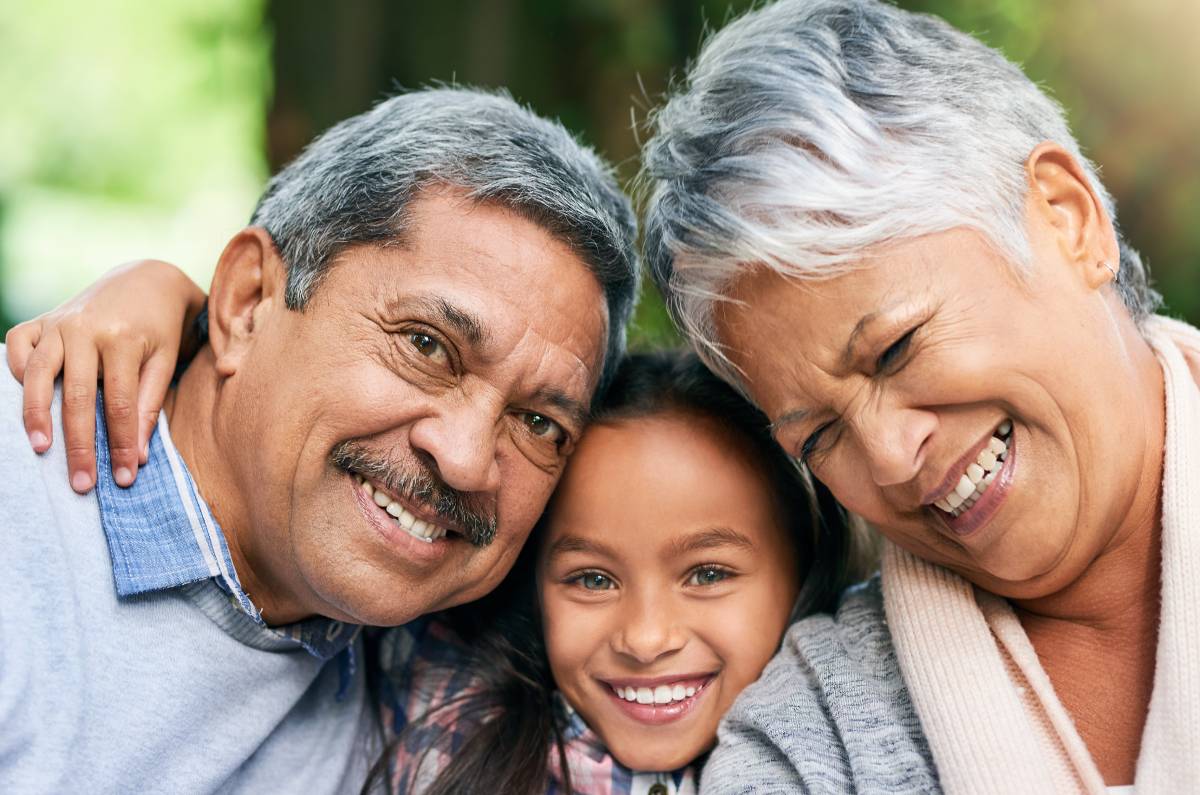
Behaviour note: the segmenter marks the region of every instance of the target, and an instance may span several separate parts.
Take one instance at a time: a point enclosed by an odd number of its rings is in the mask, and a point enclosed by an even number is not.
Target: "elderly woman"
[[[780,0],[733,23],[709,40],[679,93],[658,113],[644,163],[654,187],[647,218],[648,252],[654,275],[677,321],[714,368],[749,394],[771,418],[776,439],[847,507],[887,537],[881,578],[846,596],[836,617],[807,620],[793,628],[779,656],[730,713],[702,781],[706,792],[814,791],[1093,792],[1136,783],[1138,792],[1200,792],[1200,458],[1200,331],[1158,316],[1142,262],[1117,229],[1113,202],[1067,128],[1061,109],[1001,55],[938,20],[868,0]]]

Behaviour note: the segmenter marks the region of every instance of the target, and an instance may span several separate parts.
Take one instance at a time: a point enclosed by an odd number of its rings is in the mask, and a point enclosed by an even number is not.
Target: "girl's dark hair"
[[[556,686],[549,667],[537,608],[536,577],[537,542],[531,540],[523,549],[513,569],[496,590],[479,601],[442,614],[471,650],[471,673],[480,687],[438,706],[408,724],[395,743],[402,744],[419,730],[424,737],[441,709],[454,709],[458,714],[457,734],[466,738],[454,748],[449,762],[425,792],[431,795],[502,792],[508,795],[541,795],[546,791],[550,753],[557,755],[566,793],[573,793],[563,739],[563,714],[555,699]],[[842,510],[823,486],[807,477],[773,440],[765,416],[688,352],[665,351],[626,355],[605,394],[594,405],[592,423],[611,423],[676,412],[710,420],[746,443],[767,474],[797,548],[802,586],[793,617],[834,609],[839,594],[855,575],[852,537]],[[394,744],[373,767],[364,793],[386,778]],[[412,781],[401,781],[401,792],[411,792]],[[448,731],[432,741],[449,743]],[[419,762],[412,765],[412,776],[420,767]]]

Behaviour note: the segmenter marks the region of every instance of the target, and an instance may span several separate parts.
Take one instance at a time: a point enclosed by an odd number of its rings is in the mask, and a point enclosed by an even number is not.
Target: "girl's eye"
[[[574,582],[576,582],[585,589],[593,591],[610,590],[614,588],[615,584],[611,578],[599,572],[586,572],[574,578]]]
[[[732,575],[729,571],[723,568],[715,566],[702,566],[693,570],[688,581],[688,585],[702,586],[714,585],[727,579]]]
[[[915,326],[890,345],[878,358],[876,364],[876,373],[882,373],[888,372],[899,360],[907,350],[917,329]]]
[[[527,413],[522,416],[526,426],[533,435],[559,446],[565,441],[566,435],[565,431],[558,423],[543,415],[536,413]]]

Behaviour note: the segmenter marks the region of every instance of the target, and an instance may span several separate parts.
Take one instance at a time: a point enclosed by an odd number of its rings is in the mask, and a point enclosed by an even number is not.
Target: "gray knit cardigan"
[[[702,795],[757,793],[932,793],[941,791],[931,754],[902,677],[885,618],[879,575],[847,592],[835,615],[812,616],[796,623],[786,634],[781,650],[756,682],[741,694],[720,726],[718,744],[702,771]]]

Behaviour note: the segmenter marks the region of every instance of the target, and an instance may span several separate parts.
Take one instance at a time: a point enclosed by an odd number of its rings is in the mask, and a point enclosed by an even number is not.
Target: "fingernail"
[[[85,492],[91,487],[91,477],[86,471],[78,471],[72,475],[71,483],[74,490],[81,493]]]
[[[43,433],[39,431],[34,431],[28,436],[32,447],[38,452],[41,452],[45,450],[49,443],[47,436]]]
[[[114,474],[115,480],[119,486],[126,487],[132,484],[133,480],[133,476],[131,470],[126,467],[119,467]]]

